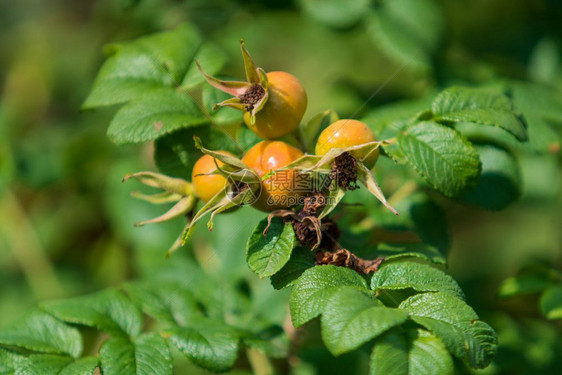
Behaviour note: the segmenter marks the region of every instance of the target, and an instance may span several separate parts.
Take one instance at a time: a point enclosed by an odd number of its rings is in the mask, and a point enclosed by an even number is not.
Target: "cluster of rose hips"
[[[129,175],[149,185],[164,189],[164,193],[152,197],[140,196],[155,203],[177,201],[176,205],[162,216],[139,224],[168,220],[177,216],[188,215],[189,222],[183,236],[175,242],[176,247],[185,241],[197,221],[206,214],[211,213],[210,229],[213,215],[247,204],[265,212],[277,212],[282,216],[293,216],[300,221],[305,216],[310,218],[312,232],[316,228],[320,237],[321,221],[335,206],[345,191],[356,188],[356,180],[362,182],[381,202],[394,211],[387,203],[370,171],[377,161],[380,143],[366,124],[352,119],[340,119],[327,126],[318,137],[315,148],[315,155],[305,154],[302,150],[279,139],[295,132],[301,121],[307,106],[306,91],[296,77],[286,72],[276,71],[267,73],[255,65],[242,40],[241,45],[247,81],[224,81],[208,75],[197,65],[209,84],[233,97],[217,104],[216,107],[229,107],[244,111],[244,123],[258,136],[265,139],[252,147],[240,159],[225,150],[206,150],[199,139],[195,140],[197,147],[205,154],[194,164],[191,182],[154,173],[144,172]],[[307,174],[312,177],[308,184],[297,189],[295,184],[300,174]],[[307,197],[322,203],[311,211],[305,207],[312,207]],[[205,204],[195,215],[196,198]],[[324,175],[323,185],[313,184],[312,180],[319,178]],[[328,196],[336,200],[335,204],[325,203]]]

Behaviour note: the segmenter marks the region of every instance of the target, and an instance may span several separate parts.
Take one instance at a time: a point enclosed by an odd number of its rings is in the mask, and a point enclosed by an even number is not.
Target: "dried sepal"
[[[152,223],[158,223],[168,221],[181,216],[185,216],[191,213],[194,209],[196,200],[191,184],[183,179],[170,177],[159,173],[145,171],[136,173],[129,174],[124,177],[123,182],[132,178],[148,186],[164,190],[165,191],[151,195],[138,192],[132,192],[131,195],[136,198],[155,204],[171,203],[176,202],[176,204],[165,213],[155,218],[135,223],[134,226],[141,226]]]
[[[386,207],[392,211],[396,216],[398,213],[387,201],[383,193],[369,168],[367,168],[363,162],[382,145],[388,145],[393,143],[393,140],[385,140],[381,141],[375,141],[346,148],[334,148],[324,155],[304,155],[288,165],[280,169],[272,171],[261,177],[265,180],[281,170],[295,169],[304,173],[330,173],[331,169],[330,166],[337,158],[346,153],[348,153],[356,159],[357,177],[360,182]],[[336,191],[333,196],[341,201],[344,192],[340,191]],[[322,213],[322,218],[335,208],[336,202],[326,213]],[[337,186],[333,186],[331,190],[339,188]]]
[[[168,221],[176,218],[185,215],[193,210],[195,203],[195,196],[191,195],[180,199],[176,204],[165,213],[155,218],[133,224],[138,227],[153,223],[158,223]]]
[[[269,84],[266,72],[262,68],[257,67],[246,48],[244,40],[242,38],[240,45],[243,58],[246,76],[247,81],[227,81],[218,79],[205,73],[198,62],[196,62],[198,68],[209,84],[218,89],[235,97],[231,98],[215,105],[215,107],[230,107],[250,113],[250,122],[254,124],[256,114],[263,108],[267,101],[269,96],[268,88]]]
[[[176,202],[182,198],[182,195],[165,191],[160,193],[153,194],[151,195],[142,193],[138,191],[131,192],[131,196],[137,199],[143,200],[153,204],[164,204],[169,203]]]
[[[245,93],[252,85],[252,84],[248,82],[238,81],[227,81],[218,79],[209,75],[204,72],[197,60],[195,60],[196,65],[198,69],[203,75],[209,84],[214,87],[224,92],[237,97]]]
[[[266,235],[269,228],[274,217],[282,218],[285,222],[289,222],[292,224],[296,237],[302,245],[309,245],[311,250],[317,249],[322,244],[323,234],[322,223],[321,219],[302,210],[298,213],[291,210],[282,209],[280,210],[275,210],[268,215],[268,223],[263,232],[264,237]],[[311,240],[310,236],[314,236]]]
[[[345,194],[345,190],[338,186],[336,185],[329,189],[328,195],[326,199],[326,206],[322,210],[318,218],[322,219],[332,212],[343,198]]]
[[[247,105],[243,103],[242,103],[241,99],[237,97],[233,97],[225,100],[221,102],[214,105],[213,108],[214,111],[220,108],[221,107],[228,107],[243,111],[247,110]]]
[[[165,255],[165,257],[168,257],[183,246],[182,243],[182,234],[180,234],[173,243],[168,250]]]
[[[233,194],[232,185],[228,185],[207,202],[194,216],[184,229],[182,236],[182,247],[191,236],[196,223],[209,213],[211,217],[207,224],[208,228],[212,231],[214,216],[229,209],[234,207],[252,203],[255,201],[260,185],[246,185],[247,188]]]
[[[180,178],[176,178],[153,172],[146,171],[140,172],[128,174],[123,178],[123,182],[124,182],[132,178],[148,186],[161,189],[172,194],[177,194],[181,196],[192,194],[192,188],[190,183]]]
[[[251,56],[247,50],[245,46],[245,40],[240,38],[240,47],[243,57],[246,76],[248,82],[252,84],[260,83],[260,76],[258,70],[258,68],[254,62]]]
[[[372,193],[382,204],[390,210],[396,215],[398,215],[398,213],[387,201],[380,187],[371,171],[362,163],[358,163],[357,168],[358,166],[357,172],[359,181],[366,187],[368,191]]]
[[[255,175],[259,182],[259,178],[256,173],[252,170],[243,162],[239,158],[223,153],[208,149],[204,147],[200,138],[195,136],[193,137],[196,147],[203,153],[212,157],[215,159],[215,163],[217,167],[217,169],[223,173],[231,173],[236,172],[242,170],[247,170],[251,173]],[[218,160],[224,164],[220,167],[220,169],[216,161]]]
[[[205,175],[217,174],[226,178],[229,183],[219,192],[213,197],[194,215],[192,219],[186,226],[182,234],[181,240],[182,246],[187,241],[192,234],[195,224],[208,214],[210,214],[210,219],[207,224],[208,229],[212,230],[215,215],[228,210],[234,207],[253,203],[259,195],[259,189],[261,189],[261,182],[258,174],[239,159],[233,156],[208,149],[203,146],[201,141],[198,137],[194,137],[196,147],[205,154],[212,157],[215,163],[216,169]],[[217,161],[222,162],[221,166]]]

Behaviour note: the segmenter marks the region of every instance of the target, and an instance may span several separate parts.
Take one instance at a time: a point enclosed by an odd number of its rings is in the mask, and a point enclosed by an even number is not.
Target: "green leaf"
[[[562,285],[556,285],[552,286],[545,290],[541,297],[540,302],[540,307],[543,314],[549,319],[562,319]]]
[[[200,125],[208,122],[190,96],[184,93],[171,90],[161,90],[138,98],[120,109],[110,123],[108,130],[108,137],[117,144],[138,143],[150,141],[166,135],[178,129]]]
[[[80,359],[75,362],[72,358],[64,356],[54,355],[31,355],[24,364],[16,373],[18,375],[43,375],[47,374],[68,375],[93,375],[95,370],[98,365],[98,358],[94,357],[85,357]]]
[[[162,88],[178,86],[183,77],[186,73],[201,43],[201,36],[191,25],[183,24],[172,30],[143,37],[127,43],[110,45],[108,49],[110,55],[98,73],[92,90],[82,108],[91,108],[123,103]]]
[[[293,325],[298,328],[299,327],[323,313],[326,304],[330,297],[342,286],[355,286],[359,288],[366,288],[366,282],[358,273],[350,269],[330,265],[326,266],[316,266],[305,271],[294,284],[289,303]]]
[[[431,0],[395,0],[387,1],[375,8],[370,21],[370,34],[376,46],[396,61],[404,64],[409,70],[425,72],[430,69],[432,57],[440,42],[443,32],[443,18],[440,8]]]
[[[339,204],[344,197],[346,190],[338,186],[334,188],[330,188],[328,193],[326,197],[327,203],[318,217],[320,219],[322,219],[330,214]]]
[[[432,186],[447,196],[452,197],[458,196],[475,183],[480,171],[480,161],[477,152],[469,141],[453,129],[428,121],[415,124],[399,134],[397,138],[399,146],[409,162]]]
[[[357,23],[368,12],[370,4],[370,0],[300,0],[299,2],[304,12],[320,22],[335,28],[347,28]]]
[[[499,127],[487,126],[483,126],[479,124],[468,122],[455,123],[454,128],[476,145],[480,144],[485,145],[493,145],[506,150],[521,150],[529,148],[529,142],[522,143],[519,141],[509,133]],[[526,121],[530,119],[526,117]]]
[[[444,254],[436,247],[425,244],[407,243],[408,244],[382,243],[377,245],[376,252],[377,256],[383,256],[388,260],[393,260],[411,257],[414,257],[422,259],[438,264],[446,264],[446,259]]]
[[[560,60],[559,56],[560,52],[556,42],[552,39],[543,37],[536,44],[531,53],[528,70],[530,79],[534,81],[543,83],[547,85],[556,80],[559,70]]]
[[[380,106],[378,106],[370,111],[360,120],[366,123],[377,136],[378,139],[388,139],[396,136],[399,131],[407,125],[412,124],[419,114],[426,111],[430,107],[435,95],[432,93],[417,99],[402,100]]]
[[[542,291],[552,284],[546,277],[546,275],[540,275],[530,274],[526,275],[524,274],[505,279],[499,287],[498,294],[501,297],[512,297],[520,295],[534,293]]]
[[[315,152],[315,146],[319,137],[320,133],[330,125],[339,119],[337,114],[333,109],[329,109],[312,117],[308,122],[300,124],[299,129],[300,138],[304,146],[305,150],[309,153],[314,154]]]
[[[190,327],[177,328],[169,332],[171,342],[194,363],[208,370],[218,372],[223,372],[229,370],[233,365],[236,360],[239,347],[239,339],[234,330],[220,322],[206,319],[193,320]]]
[[[136,335],[140,332],[142,324],[142,316],[140,312],[130,300],[122,293],[115,289],[107,289],[107,290],[91,295],[68,299],[47,302],[41,305],[43,309],[58,318],[66,322],[94,327],[112,334],[123,335]]]
[[[434,246],[439,250],[441,254],[447,254],[449,250],[451,241],[449,233],[449,225],[447,220],[445,211],[424,193],[414,194],[407,201],[409,202],[408,213],[413,225],[415,231],[421,239],[423,243]],[[404,212],[397,208],[401,213]]]
[[[424,330],[419,329],[415,331],[408,331],[406,335],[392,331],[378,339],[376,342],[371,355],[371,360],[370,375],[431,375],[435,374],[444,375],[450,375],[454,374],[454,368],[453,361],[442,341],[437,337]]]
[[[177,283],[167,282],[152,282],[136,282],[125,285],[125,289],[131,298],[137,305],[141,307],[142,311],[156,320],[162,322],[166,322],[170,324],[185,325],[194,317],[199,317],[202,315],[196,301],[191,292]]]
[[[245,337],[242,337],[244,345],[248,347],[257,349],[271,358],[277,358],[281,359],[287,357],[290,344],[290,340],[283,330],[283,328],[279,326],[272,326],[267,329],[256,334],[251,334]]]
[[[499,210],[504,209],[519,198],[522,189],[519,165],[513,156],[505,150],[492,146],[484,145],[486,146],[476,146],[482,165],[482,170],[481,175],[476,186],[461,197],[462,201],[476,205],[489,210]]]
[[[172,359],[168,344],[165,339],[158,335],[158,334],[142,334],[133,342],[123,337],[110,338],[101,345],[100,352],[101,370],[104,375],[119,375],[123,374],[140,375],[147,375],[160,374],[164,375],[173,373]]]
[[[542,153],[551,152],[556,152],[560,150],[561,140],[560,135],[554,130],[552,125],[558,124],[562,124],[562,93],[547,86],[543,86],[524,82],[509,82],[509,88],[512,92],[512,97],[515,104],[522,112],[528,124],[528,135],[529,137],[528,148],[533,151]]]
[[[314,266],[315,262],[315,253],[306,248],[301,247],[297,247],[293,250],[289,261],[277,273],[271,276],[271,284],[276,289],[283,289],[292,286],[295,282],[302,274],[306,270]]]
[[[488,88],[471,88],[454,86],[441,92],[436,98],[432,104],[432,108],[436,121],[469,122],[499,127],[507,131],[521,141],[527,140],[526,125],[524,120],[509,98],[496,90]]]
[[[22,366],[26,362],[27,358],[12,351],[4,348],[0,347],[0,374],[13,374],[15,370]]]
[[[261,278],[265,277],[269,277],[278,272],[288,262],[295,243],[295,234],[291,223],[284,223],[282,219],[276,217],[271,220],[271,224],[264,236],[264,231],[268,224],[268,220],[264,219],[258,224],[249,238],[246,247],[246,259],[251,270],[257,273]]]
[[[394,137],[405,127],[415,122],[417,115],[425,111],[430,107],[434,95],[433,94],[414,100],[404,100],[378,107],[369,112],[360,120],[367,124],[376,135],[378,139],[389,139]],[[407,160],[395,142],[390,144],[382,144],[383,151],[395,162],[401,164],[406,164]]]
[[[534,84],[527,82],[521,82],[515,81],[508,84],[509,88],[512,93],[513,101],[517,107],[521,110],[526,117],[529,115],[536,115],[545,120],[550,121],[559,125],[562,124],[562,92],[556,90],[549,86]]]
[[[242,125],[237,128],[235,136],[236,142],[242,151],[246,152],[248,150],[256,144],[263,140],[255,134],[248,126]]]
[[[400,214],[399,216],[387,215],[386,212],[376,211],[374,219],[379,223],[382,228],[387,228],[390,230],[402,230],[413,231],[417,234],[424,244],[436,247],[443,254],[447,254],[451,241],[449,231],[449,225],[444,210],[431,199],[425,192],[417,191],[400,200],[396,205],[396,209]]]
[[[363,344],[376,337],[387,330],[406,321],[407,315],[402,311],[398,309],[385,307],[382,303],[377,300],[372,292],[361,290],[356,287],[350,286],[338,288],[330,297],[325,306],[321,319],[323,341],[330,352],[336,356],[356,349]]]
[[[161,172],[167,175],[183,178],[190,181],[193,165],[204,154],[195,147],[193,137],[197,136],[202,139],[206,139],[205,146],[213,150],[222,150],[237,154],[241,151],[235,140],[219,128],[215,126],[203,125],[189,128],[181,129],[156,140],[154,155],[155,162]]]
[[[74,357],[78,357],[82,351],[82,338],[77,329],[66,325],[45,312],[35,310],[30,312],[15,323],[0,330],[0,344],[20,347],[35,351],[49,353],[61,353],[68,354]]]
[[[467,364],[474,368],[485,368],[495,356],[497,351],[497,336],[494,330],[487,324],[481,321],[476,314],[464,301],[446,293],[422,293],[410,297],[401,303],[399,307],[405,310],[415,322],[425,327],[442,340],[450,351],[457,357],[464,360]]]
[[[402,261],[404,262],[393,262],[383,263],[379,269],[373,276],[371,280],[371,288],[376,291],[383,290],[390,290],[411,288],[419,292],[437,291],[450,294],[464,300],[464,294],[458,284],[453,278],[442,271],[428,265],[414,262]]]
[[[214,75],[220,71],[227,61],[227,55],[216,45],[212,43],[204,43],[199,49],[194,59],[190,64],[186,74],[181,85],[182,88],[189,90],[194,88],[205,81],[205,78],[193,61],[197,60],[206,73],[210,75]]]

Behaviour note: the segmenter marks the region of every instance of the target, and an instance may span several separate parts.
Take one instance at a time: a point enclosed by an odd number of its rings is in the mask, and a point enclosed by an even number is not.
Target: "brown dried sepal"
[[[335,158],[331,165],[330,179],[337,182],[338,186],[345,190],[355,190],[359,188],[359,185],[357,183],[357,161],[349,152],[345,152]]]
[[[334,251],[342,247],[341,246],[338,241],[341,234],[341,232],[336,222],[329,218],[324,218],[322,221],[322,227],[321,225],[323,235],[321,243],[319,247],[326,250],[330,251]]]
[[[334,252],[328,252],[318,251],[316,254],[316,265],[333,265],[352,269],[359,273],[367,275],[376,272],[381,264],[386,259],[383,257],[378,257],[372,260],[367,260],[360,258],[353,253],[346,249],[340,249]]]
[[[337,241],[341,233],[335,222],[328,218],[321,220],[316,215],[317,211],[325,206],[326,200],[325,195],[321,193],[314,193],[306,198],[302,209],[298,213],[291,210],[277,210],[270,213],[268,217],[268,224],[263,233],[265,236],[274,217],[281,217],[285,223],[291,223],[295,232],[295,235],[300,244],[314,250],[319,247],[326,250],[334,250],[340,247]]]
[[[314,192],[309,196],[304,199],[303,212],[308,215],[312,215],[316,216],[322,208],[324,208],[326,204],[326,195],[319,192]]]

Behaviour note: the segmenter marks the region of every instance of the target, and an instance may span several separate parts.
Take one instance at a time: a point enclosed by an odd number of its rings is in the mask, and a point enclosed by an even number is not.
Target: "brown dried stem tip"
[[[316,254],[316,265],[334,265],[349,268],[366,275],[372,273],[377,272],[379,267],[385,259],[384,257],[378,257],[372,260],[366,260],[359,257],[346,249],[340,249],[334,252],[326,252],[318,251]]]

